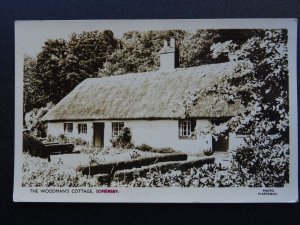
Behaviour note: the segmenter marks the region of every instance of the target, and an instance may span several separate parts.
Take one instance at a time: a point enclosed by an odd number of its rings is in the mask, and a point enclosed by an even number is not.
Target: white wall
[[[64,122],[48,122],[48,128],[47,135],[55,136],[56,137],[62,134],[66,135],[68,137],[81,138],[89,143],[89,145],[93,145],[93,123],[96,122],[103,122],[104,124],[104,145],[107,146],[111,146],[111,142],[108,140],[111,138],[112,128],[111,121],[102,121],[98,120],[96,121],[69,121],[66,123],[73,123],[73,131],[74,132],[70,133],[64,131]],[[78,133],[78,124],[87,124],[87,133]]]
[[[92,143],[93,132],[92,127],[92,123],[90,122],[75,122],[69,121],[66,123],[73,123],[73,132],[71,133],[65,132],[64,129],[64,123],[62,122],[49,122],[48,125],[48,129],[47,134],[49,137],[49,135],[57,137],[62,134],[66,135],[68,137],[81,138],[89,143]],[[83,123],[87,124],[87,133],[82,133],[78,134],[78,124],[80,123],[84,124]]]
[[[128,121],[124,124],[131,128],[133,140],[132,140],[135,145],[139,145],[144,143],[154,147],[170,147],[183,152],[192,153],[198,153],[206,149],[210,148],[212,143],[212,139],[211,135],[205,135],[199,136],[194,139],[179,139],[178,134],[178,120],[154,120],[150,121],[138,120],[133,121]],[[207,126],[210,122],[207,120],[197,120],[196,128],[203,126]]]
[[[112,122],[124,122],[124,126],[129,127],[132,133],[132,141],[134,145],[148,144],[153,147],[170,147],[183,152],[195,154],[202,152],[204,150],[212,147],[212,137],[210,134],[204,135],[199,135],[193,139],[179,139],[178,134],[178,120],[140,120],[118,121],[106,121],[96,120],[98,121],[80,122],[73,122],[73,133],[64,133],[64,123],[60,122],[48,122],[48,135],[57,136],[64,134],[70,137],[79,137],[87,141],[92,145],[93,143],[93,122],[105,122],[104,133],[104,146],[112,146],[110,140],[112,132]],[[234,149],[241,144],[242,144],[244,139],[238,137],[234,134],[230,134],[229,139],[229,149]],[[196,122],[196,129],[210,125],[210,121],[206,119],[198,119]],[[87,134],[78,134],[78,123],[87,123]]]
[[[160,55],[160,71],[164,72],[168,72],[174,70],[175,68],[175,49],[174,52],[170,53],[165,53]]]

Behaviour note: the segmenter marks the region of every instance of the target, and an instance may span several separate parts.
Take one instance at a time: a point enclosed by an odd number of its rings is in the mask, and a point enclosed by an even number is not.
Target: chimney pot
[[[166,40],[164,40],[164,48],[167,48],[168,46],[168,41]]]
[[[179,64],[179,54],[175,44],[175,39],[171,37],[170,42],[169,44],[167,40],[164,40],[164,45],[160,52],[160,71],[165,72],[173,71]]]

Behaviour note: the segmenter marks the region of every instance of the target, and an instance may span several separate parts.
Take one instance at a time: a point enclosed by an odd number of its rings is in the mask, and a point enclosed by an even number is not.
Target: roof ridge
[[[215,66],[234,64],[240,63],[244,61],[245,60],[240,60],[236,61],[231,61],[219,63],[204,64],[204,65],[189,67],[180,67],[176,68],[172,71],[165,72],[158,70],[148,71],[144,72],[128,73],[120,74],[116,75],[112,75],[100,77],[93,77],[87,78],[83,81],[89,80],[100,79],[104,79],[119,78],[125,76],[134,76],[138,75],[139,76],[152,74],[156,75],[161,74],[173,74],[179,72],[180,72],[183,70],[189,70],[202,69],[206,67]]]

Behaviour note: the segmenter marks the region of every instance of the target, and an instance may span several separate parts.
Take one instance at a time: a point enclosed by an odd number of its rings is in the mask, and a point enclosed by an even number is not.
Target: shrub
[[[167,147],[158,148],[154,148],[146,144],[142,144],[140,145],[135,147],[136,149],[147,152],[162,153],[176,153],[176,152],[173,148]]]
[[[53,142],[64,143],[62,144],[68,143],[81,146],[87,146],[88,144],[89,143],[85,140],[79,137],[80,138],[68,137],[66,135],[62,134],[61,133],[58,137],[50,135],[48,135],[47,140],[47,142]]]
[[[23,175],[22,176],[22,186],[25,187],[95,187],[99,186],[97,179],[84,175],[73,168],[67,167],[60,163],[52,163],[40,158],[32,157],[25,153],[24,162],[22,168]]]
[[[175,153],[176,152],[173,148],[167,147],[164,147],[160,148],[154,148],[153,151],[159,153]]]
[[[154,149],[152,147],[146,144],[141,144],[141,145],[134,147],[137,149],[143,151],[150,152]]]
[[[214,164],[215,159],[212,157],[209,158],[205,157],[206,158],[199,159],[192,161],[179,161],[175,162],[173,161],[150,165],[149,166],[145,166],[141,168],[135,168],[127,170],[117,171],[115,174],[115,181],[124,181],[128,183],[135,179],[135,175],[138,175],[138,177],[145,177],[147,173],[155,171],[160,173],[161,174],[165,174],[169,172],[169,171],[176,170],[182,172],[188,171],[192,168],[200,168],[204,165],[209,164]]]
[[[135,151],[134,150],[132,154],[130,154],[130,158],[133,159],[134,159],[138,158],[142,155],[137,152]]]
[[[133,147],[133,144],[131,142],[132,135],[131,134],[130,128],[126,127],[124,127],[118,135],[114,137],[110,140],[113,146],[114,147],[129,148]]]
[[[111,184],[112,187],[128,186],[131,187],[237,187],[236,183],[229,176],[226,168],[221,167],[214,163],[213,157],[200,160],[196,160],[195,162],[189,162],[175,163],[171,162],[166,164],[149,166],[148,168],[142,168],[135,171],[120,171],[116,172],[115,177]]]
[[[239,186],[258,187],[283,187],[287,183],[289,183],[289,149],[288,145],[275,145],[271,150],[269,146],[265,148],[249,147],[247,146],[241,147],[234,152],[233,155],[232,165],[229,169],[230,174],[232,174],[231,177],[235,177],[235,181]]]
[[[170,154],[168,155],[164,155],[152,157],[140,158],[135,159],[126,161],[116,162],[105,163],[97,165],[78,166],[78,170],[80,171],[84,174],[88,174],[92,175],[101,173],[104,174],[109,174],[114,173],[114,171],[127,169],[138,168],[143,166],[147,166],[152,164],[160,162],[177,161],[182,161],[187,160],[187,155],[185,154]]]
[[[61,143],[69,143],[69,140],[67,136],[63,134],[62,134],[58,136],[58,142]]]
[[[42,120],[43,116],[52,108],[54,107],[54,104],[51,102],[44,107],[42,107],[38,109],[34,109],[26,114],[24,119],[27,129],[30,131],[31,135],[38,137],[46,137],[47,124],[43,121]]]
[[[48,135],[46,141],[49,142],[58,142],[58,138],[54,136],[50,135]]]
[[[210,156],[215,152],[211,149],[213,148],[209,148],[204,150],[204,155],[206,156]]]

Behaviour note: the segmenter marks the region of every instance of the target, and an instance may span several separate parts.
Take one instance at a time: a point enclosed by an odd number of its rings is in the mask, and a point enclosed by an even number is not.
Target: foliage
[[[113,146],[113,147],[130,148],[134,145],[131,142],[132,135],[129,127],[124,127],[120,132],[119,134],[111,138],[111,140],[110,140]]]
[[[50,102],[44,107],[37,109],[36,108],[29,112],[25,114],[25,123],[26,127],[31,134],[37,137],[45,137],[46,135],[47,124],[46,123],[42,121],[42,117],[53,107],[54,107],[53,103]]]
[[[287,156],[289,155],[289,150],[287,145],[283,146],[275,145],[272,149],[264,147],[258,147],[254,148],[248,147],[243,147],[234,152],[233,157],[232,165],[229,171],[229,177],[235,180],[236,185],[240,186],[259,187],[283,187],[285,183],[289,182],[289,161]]]
[[[36,58],[25,55],[24,58],[24,112],[28,112],[35,108],[40,107],[42,106],[41,102],[45,101],[44,100],[42,95],[39,88],[42,81],[37,78],[35,68],[36,70]]]
[[[177,153],[179,154],[172,154],[158,155],[154,156],[131,159],[119,161],[112,161],[102,164],[94,164],[88,166],[84,165],[77,168],[84,174],[89,174],[93,175],[98,174],[113,174],[115,171],[120,170],[126,170],[134,168],[139,168],[145,166],[146,166],[160,162],[182,161],[188,160],[187,159],[187,155],[185,154],[181,154]]]
[[[23,173],[22,182],[22,187],[96,187],[99,185],[97,179],[83,175],[79,172],[72,168],[66,167],[61,163],[52,163],[40,158],[32,157],[26,154],[25,153],[24,162],[22,168]]]
[[[165,173],[158,169],[149,170],[143,177],[140,173],[135,173],[130,180],[125,181],[118,179],[114,180],[111,184],[111,186],[118,186],[141,187],[229,187],[236,186],[233,180],[229,178],[225,168],[217,166],[216,164],[206,164],[200,167],[193,167],[185,171],[181,170],[173,169]]]
[[[137,153],[139,152],[133,151],[134,152],[130,154],[130,158],[132,159],[136,159],[142,156],[140,155],[142,154]]]
[[[63,134],[61,134],[58,136],[48,135],[47,138],[47,142],[51,142],[64,143],[68,143],[73,144],[77,146],[87,146],[88,144],[89,143],[85,140],[79,137],[75,138],[76,137],[69,137]]]
[[[134,147],[137,149],[143,151],[149,152],[153,150],[153,147],[150,146],[146,144],[142,144]]]
[[[54,102],[55,104],[60,100],[85,78],[92,77],[96,77],[99,69],[101,69],[107,58],[114,50],[118,44],[111,31],[93,31],[89,32],[83,32],[79,34],[71,34],[69,42],[63,39],[49,40],[45,42],[41,52],[35,57],[24,56],[24,93],[25,113],[36,107],[40,107],[44,105],[48,102]]]
[[[203,152],[205,156],[209,156],[213,154],[215,152],[211,149],[213,148],[207,148],[209,149],[205,149]]]
[[[100,71],[99,75],[102,76],[130,73],[139,72],[144,72],[153,70],[157,70],[159,66],[159,52],[162,47],[163,41],[172,37],[176,38],[179,47],[180,43],[184,38],[187,32],[180,30],[170,30],[168,31],[152,31],[144,32],[132,31],[124,33],[120,41],[119,48],[108,58],[103,70]]]
[[[168,147],[154,148],[146,144],[142,144],[134,147],[136,148],[136,149],[147,152],[162,153],[176,153],[176,151],[172,148]]]
[[[40,157],[47,157],[47,155],[45,149],[45,148],[42,142],[35,137],[30,135],[30,134],[23,133],[23,152],[26,153],[30,154],[31,156]]]
[[[250,186],[282,186],[289,181],[288,177],[289,171],[289,116],[288,85],[287,34],[287,30],[261,30],[254,36],[248,39],[245,43],[238,45],[232,41],[228,41],[212,45],[213,56],[217,57],[226,55],[230,61],[240,61],[240,68],[234,76],[230,75],[225,77],[216,84],[209,90],[203,90],[192,93],[190,104],[197,104],[197,101],[202,97],[213,94],[229,103],[236,101],[241,101],[246,110],[242,113],[221,124],[211,126],[209,131],[216,135],[221,135],[225,132],[231,131],[232,132],[247,133],[247,137],[245,146],[240,148],[237,152],[233,152],[234,162],[230,172],[234,175],[245,178],[241,181],[241,185]]]

